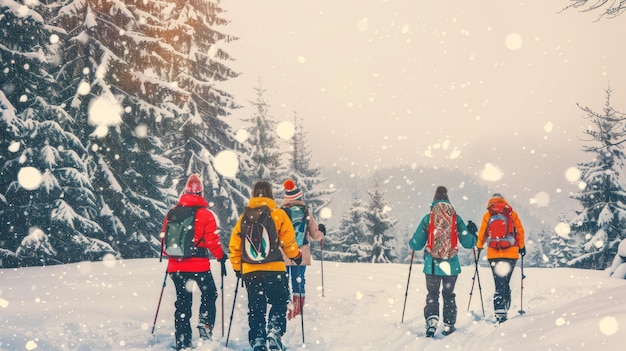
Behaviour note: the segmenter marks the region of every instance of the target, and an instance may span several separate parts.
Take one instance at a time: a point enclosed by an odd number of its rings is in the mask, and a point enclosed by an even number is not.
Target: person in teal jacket
[[[462,218],[456,212],[450,203],[446,187],[439,186],[436,190],[431,207],[431,211],[424,216],[408,244],[414,250],[421,250],[426,247],[424,254],[424,267],[423,271],[426,275],[427,296],[424,311],[426,322],[426,337],[433,337],[439,322],[439,300],[440,288],[443,299],[443,316],[444,328],[441,334],[448,335],[454,331],[457,314],[457,309],[454,290],[457,278],[461,271],[458,255],[458,242],[465,248],[469,249],[475,246],[477,238],[477,226],[470,220],[466,226]]]

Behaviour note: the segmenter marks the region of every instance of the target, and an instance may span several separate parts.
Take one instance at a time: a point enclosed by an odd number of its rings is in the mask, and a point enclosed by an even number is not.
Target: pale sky
[[[613,90],[612,107],[626,113],[626,49],[623,44],[626,16],[595,22],[599,13],[559,12],[570,1],[464,1],[454,2],[394,0],[250,1],[225,0],[220,4],[227,12],[222,16],[233,21],[222,31],[238,36],[240,40],[221,46],[238,60],[230,66],[243,74],[224,85],[241,104],[254,99],[258,78],[262,78],[272,115],[278,120],[292,120],[294,111],[304,120],[315,162],[322,166],[337,167],[368,173],[379,167],[406,164],[457,167],[477,176],[493,167],[503,173],[500,179],[481,178],[493,188],[503,187],[515,196],[533,197],[536,192],[556,193],[576,191],[576,185],[566,180],[565,170],[590,157],[581,153],[583,130],[588,124],[576,103],[601,112],[605,102],[605,89],[610,85]],[[253,113],[252,109],[246,108],[235,112],[233,120]]]

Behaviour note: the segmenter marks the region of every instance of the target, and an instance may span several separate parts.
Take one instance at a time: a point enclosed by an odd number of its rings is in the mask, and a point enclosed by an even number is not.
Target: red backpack
[[[494,202],[489,205],[488,210],[491,215],[487,226],[488,246],[495,249],[506,249],[516,244],[515,237],[515,229],[512,217],[512,208],[503,202]]]
[[[456,212],[450,203],[444,202],[438,202],[431,209],[426,247],[432,257],[440,259],[448,259],[457,255],[458,251],[458,236],[456,222]]]

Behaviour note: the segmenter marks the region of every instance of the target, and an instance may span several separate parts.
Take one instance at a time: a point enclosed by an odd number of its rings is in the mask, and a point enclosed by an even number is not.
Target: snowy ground
[[[605,272],[570,269],[542,269],[526,268],[523,307],[526,312],[523,316],[514,313],[520,309],[520,271],[517,267],[513,279],[513,318],[496,328],[489,320],[492,316],[491,300],[493,285],[490,270],[481,267],[480,272],[487,320],[481,319],[480,295],[476,285],[470,312],[466,312],[472,280],[473,267],[465,267],[457,282],[458,331],[444,338],[438,332],[435,339],[424,338],[422,310],[425,298],[424,277],[420,265],[413,265],[404,321],[400,324],[409,266],[394,264],[363,264],[324,262],[324,289],[319,262],[315,262],[307,274],[307,302],[304,320],[306,333],[303,345],[300,318],[289,322],[284,341],[290,350],[492,350],[622,350],[626,326],[626,280],[608,278]],[[165,264],[153,259],[143,259],[94,263],[86,262],[72,265],[0,270],[0,350],[169,350],[173,340],[173,314],[174,288],[168,278],[154,335],[151,334],[156,308],[164,277]],[[198,344],[196,333],[194,340],[198,350],[247,350],[246,290],[239,288],[228,349],[224,346],[226,338],[221,336],[221,301],[218,297],[216,337],[211,343]],[[226,335],[235,289],[235,278],[230,269],[224,283],[224,321]],[[219,290],[219,276],[216,282]]]

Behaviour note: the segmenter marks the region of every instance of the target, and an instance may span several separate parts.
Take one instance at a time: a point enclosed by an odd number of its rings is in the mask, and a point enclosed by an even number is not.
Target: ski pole
[[[323,256],[323,240],[324,239],[320,240],[321,259],[321,274],[322,292],[322,297],[324,297],[324,272],[323,265],[324,261]]]
[[[151,333],[154,334],[154,332],[158,316],[158,311],[159,313],[160,306],[162,299],[163,293],[166,286],[168,272],[167,274],[167,268],[166,270],[162,287],[160,294],[156,311],[153,325]]]
[[[229,338],[232,325],[233,316],[235,307],[236,298],[237,298],[239,284],[240,278],[238,275],[236,282],[236,287],[235,289],[233,303],[231,313],[228,330],[225,346],[228,347]]]
[[[411,273],[413,261],[415,250],[412,250],[412,252],[410,262],[408,277],[407,281],[407,285],[405,293],[404,303],[403,307],[401,323],[403,323],[404,318],[405,310],[407,299],[409,287],[409,285]]]
[[[524,281],[525,277],[524,272],[524,255],[522,255],[521,258],[521,281],[520,300],[520,310],[517,312],[521,315],[522,315],[526,312],[523,309],[523,297]]]
[[[474,275],[472,279],[472,285],[470,293],[470,296],[468,304],[468,312],[470,307],[472,295],[473,295],[474,284],[477,279],[478,283],[480,298],[483,317],[485,316],[484,305],[482,293],[482,288],[481,286],[479,273],[478,266],[478,261],[480,254],[476,255],[476,250],[477,249],[473,248],[473,251],[475,263],[475,270]]]
[[[298,276],[300,279],[300,302],[299,300],[300,306],[301,323],[302,333],[302,343],[305,344],[304,318],[303,316],[304,314],[304,282],[303,275],[301,275],[301,267],[302,266],[298,265]]]
[[[224,337],[224,273],[226,269],[225,267],[225,263],[221,261],[221,271],[222,269],[221,276],[221,284],[220,288],[221,292],[221,325],[222,337]]]

